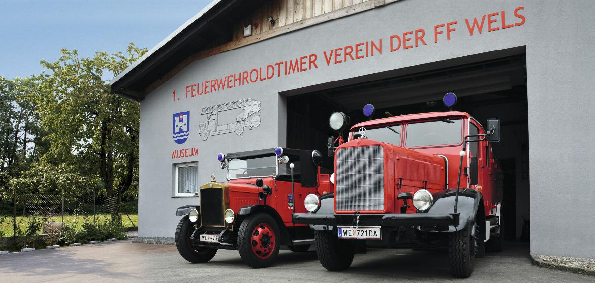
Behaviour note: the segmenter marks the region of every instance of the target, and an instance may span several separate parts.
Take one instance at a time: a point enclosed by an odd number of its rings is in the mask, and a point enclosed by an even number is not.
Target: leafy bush
[[[31,216],[28,221],[25,229],[19,228],[17,231],[17,239],[16,244],[20,247],[27,247],[40,248],[44,247],[45,243],[44,238],[38,234],[41,229],[43,221],[40,221],[40,219],[34,216]]]
[[[19,250],[24,247],[45,248],[45,246],[57,244],[62,245],[69,245],[75,243],[81,243],[85,244],[91,241],[104,241],[113,238],[121,239],[126,239],[125,229],[121,224],[114,222],[109,217],[103,218],[99,218],[94,224],[92,217],[74,216],[69,218],[70,220],[63,223],[57,222],[61,225],[53,225],[60,228],[56,231],[43,231],[47,234],[39,234],[43,226],[53,226],[48,224],[52,222],[50,219],[34,217],[20,219],[18,224],[17,235],[13,238],[5,238],[5,241],[0,241],[0,250]],[[83,218],[82,226],[80,223],[81,217]],[[6,219],[0,218],[0,223]]]
[[[72,224],[68,223],[63,223],[59,239],[58,240],[58,244],[61,245],[69,245],[73,243],[77,242],[77,233],[81,233],[74,228]]]
[[[87,243],[91,241],[104,241],[113,238],[122,239],[126,239],[125,230],[119,223],[112,222],[109,218],[100,219],[94,223],[92,221],[90,217],[86,217],[84,222],[80,231],[75,231],[72,226],[67,225],[63,226],[64,242],[69,243],[78,242],[83,243]]]

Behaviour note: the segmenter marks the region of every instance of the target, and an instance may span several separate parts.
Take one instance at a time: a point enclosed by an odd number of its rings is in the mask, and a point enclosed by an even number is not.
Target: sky
[[[153,0],[0,0],[0,76],[10,79],[28,76],[41,73],[43,69],[40,64],[41,60],[53,61],[58,59],[62,48],[79,50],[79,56],[91,56],[97,51],[115,52],[124,51],[131,41],[139,47],[152,48],[210,3],[212,0],[175,0],[171,1]]]

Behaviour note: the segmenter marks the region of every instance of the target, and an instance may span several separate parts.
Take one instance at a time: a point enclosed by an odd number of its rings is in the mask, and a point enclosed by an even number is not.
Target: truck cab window
[[[387,127],[371,129],[366,129],[365,134],[367,138],[381,142],[389,143],[397,146],[401,146],[401,131],[402,133],[401,125],[392,125]],[[354,136],[357,136],[359,129],[354,130]]]
[[[228,180],[242,178],[260,177],[273,176],[276,174],[276,158],[272,153],[271,156],[254,158],[238,159],[233,159],[229,161],[228,170]]]
[[[444,145],[461,144],[461,139],[462,123],[460,119],[456,120],[445,120],[426,122],[409,124],[407,127],[406,140],[406,147],[416,147],[427,146]]]

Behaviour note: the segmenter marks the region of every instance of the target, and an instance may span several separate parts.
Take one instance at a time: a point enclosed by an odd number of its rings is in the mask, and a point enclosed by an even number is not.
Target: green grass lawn
[[[86,221],[93,223],[93,215],[87,216],[72,216],[64,216],[64,223],[73,227],[77,230],[82,230],[82,224]],[[7,237],[13,236],[13,218],[10,216],[0,216],[0,236]],[[122,223],[125,228],[138,226],[138,214],[122,214]],[[17,226],[24,232],[30,221],[31,218],[19,216],[17,219]],[[96,223],[111,219],[109,214],[98,214],[95,218]],[[44,219],[40,217],[36,217],[38,221],[52,221],[59,222],[63,219],[59,216],[54,216],[49,218]],[[42,231],[37,232],[41,233]]]

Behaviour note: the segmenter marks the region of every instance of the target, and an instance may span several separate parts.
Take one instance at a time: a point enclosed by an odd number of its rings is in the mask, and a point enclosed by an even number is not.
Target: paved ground
[[[137,244],[126,241],[115,243],[47,250],[16,254],[0,255],[0,282],[74,282],[78,283],[101,282],[347,282],[378,282],[411,281],[428,282],[459,281],[451,277],[447,267],[447,254],[435,252],[421,252],[405,250],[370,250],[367,254],[357,255],[351,268],[343,272],[328,272],[319,264],[315,252],[301,253],[281,251],[276,265],[266,269],[252,269],[243,264],[237,252],[221,250],[210,263],[197,265],[187,263],[177,253],[174,246]],[[485,258],[477,260],[475,272],[467,282],[595,282],[595,277],[541,268],[533,266],[527,256],[528,250],[526,246],[516,245],[508,248],[508,252],[490,254]]]

